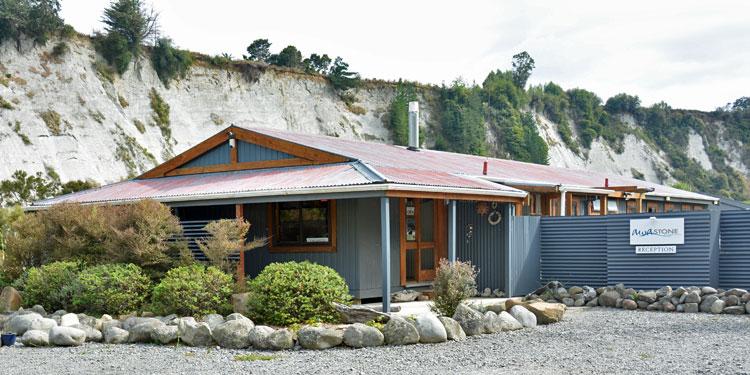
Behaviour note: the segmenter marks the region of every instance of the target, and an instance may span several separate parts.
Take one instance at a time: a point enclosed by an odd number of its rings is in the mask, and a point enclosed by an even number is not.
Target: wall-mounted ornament
[[[486,202],[477,202],[476,205],[476,213],[482,216],[487,215],[490,211],[490,205]]]

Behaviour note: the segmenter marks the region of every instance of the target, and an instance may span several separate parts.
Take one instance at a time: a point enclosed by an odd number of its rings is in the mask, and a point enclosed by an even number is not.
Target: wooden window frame
[[[278,227],[278,217],[279,203],[268,203],[268,223],[269,243],[268,248],[270,253],[335,253],[337,250],[337,242],[336,200],[326,200],[329,205],[328,210],[329,235],[330,243],[322,245],[278,245],[274,244],[275,234]]]

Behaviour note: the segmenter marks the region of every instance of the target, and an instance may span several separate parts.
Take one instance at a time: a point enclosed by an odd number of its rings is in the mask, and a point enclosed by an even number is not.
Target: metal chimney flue
[[[409,107],[408,128],[409,132],[408,137],[408,149],[415,151],[419,149],[419,102],[413,101],[409,103]]]

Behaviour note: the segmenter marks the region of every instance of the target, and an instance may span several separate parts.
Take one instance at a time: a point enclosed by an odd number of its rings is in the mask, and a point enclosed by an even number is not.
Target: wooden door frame
[[[446,216],[446,212],[445,201],[441,199],[432,199],[434,203],[433,220],[433,241],[429,242],[421,242],[422,233],[420,221],[421,209],[421,198],[403,198],[399,198],[399,242],[400,264],[400,283],[403,287],[407,285],[406,272],[406,257],[407,251],[416,249],[416,263],[418,268],[416,274],[417,282],[433,280],[440,258],[447,256],[446,238],[447,236],[447,224],[443,220]],[[407,199],[412,199],[415,203],[415,213],[414,218],[417,225],[417,239],[413,242],[406,242],[406,213],[405,211]],[[432,248],[434,256],[434,270],[426,271],[421,270],[421,250],[424,248]]]

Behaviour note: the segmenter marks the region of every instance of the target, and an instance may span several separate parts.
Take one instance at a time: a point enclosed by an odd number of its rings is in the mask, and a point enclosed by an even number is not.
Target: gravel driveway
[[[0,361],[3,372],[11,374],[117,373],[128,374],[170,374],[193,373],[207,374],[244,373],[280,375],[288,373],[321,374],[399,373],[403,374],[508,373],[697,373],[750,374],[750,316],[664,313],[595,308],[573,308],[568,310],[563,322],[548,326],[470,338],[466,342],[400,347],[383,347],[367,349],[339,348],[320,352],[306,351],[291,351],[279,353],[259,353],[279,356],[273,360],[234,361],[235,355],[259,352],[210,348],[170,347],[147,345],[115,345],[89,344],[76,348],[0,348]]]

